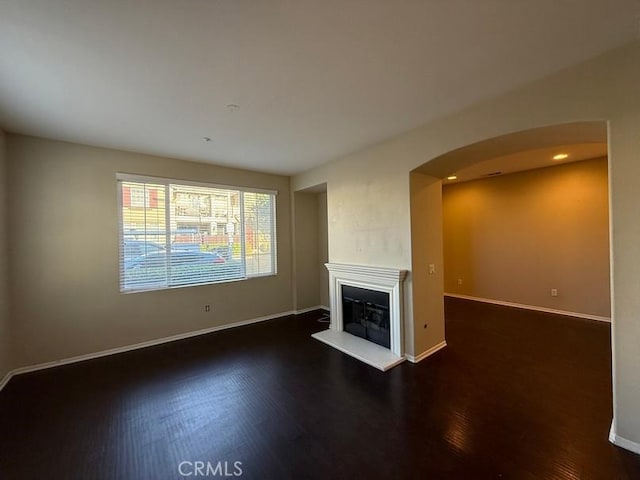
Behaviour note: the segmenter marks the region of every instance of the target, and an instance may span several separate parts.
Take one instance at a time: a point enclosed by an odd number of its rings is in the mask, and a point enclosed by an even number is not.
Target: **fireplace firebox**
[[[371,290],[342,284],[342,301],[343,329],[347,332],[373,342],[386,348],[390,348],[390,325],[389,302],[389,294],[384,292]]]

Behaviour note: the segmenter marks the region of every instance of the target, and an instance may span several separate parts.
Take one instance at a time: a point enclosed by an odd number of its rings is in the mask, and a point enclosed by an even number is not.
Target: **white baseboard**
[[[317,306],[310,307],[302,309],[296,310],[293,313],[297,315],[317,310],[329,310],[329,308],[321,305],[317,305]]]
[[[637,454],[640,454],[640,443],[634,442],[621,437],[616,434],[614,425],[616,421],[612,420],[609,436],[609,441],[613,444]]]
[[[13,371],[9,371],[2,379],[0,382],[0,391],[3,389],[12,377],[14,375]]]
[[[407,360],[412,363],[417,363],[447,346],[446,340],[436,345],[425,351],[416,356],[406,354],[405,356]]]
[[[458,294],[444,293],[444,296],[493,304],[499,305],[543,312],[548,313],[575,317],[611,323],[611,317],[606,317],[562,310],[552,309],[544,307],[535,306],[516,303],[490,299]]]
[[[265,321],[296,314],[292,311],[279,313],[212,327],[199,330],[134,344],[68,358],[14,369],[7,373],[0,383],[0,392],[13,376],[21,374],[55,367],[84,361],[144,348],[202,335],[228,329]]]

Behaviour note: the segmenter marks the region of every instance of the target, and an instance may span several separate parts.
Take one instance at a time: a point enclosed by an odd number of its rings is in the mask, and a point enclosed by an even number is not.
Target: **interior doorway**
[[[295,312],[301,312],[321,308],[329,309],[329,276],[324,264],[328,262],[328,232],[327,191],[326,182],[310,188],[293,193],[294,294],[293,302]]]

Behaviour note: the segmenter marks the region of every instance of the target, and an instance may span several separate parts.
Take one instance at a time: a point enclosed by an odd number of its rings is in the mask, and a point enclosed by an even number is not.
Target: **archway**
[[[461,177],[474,170],[474,166],[485,165],[488,169],[483,172],[482,168],[475,168],[476,179],[502,170],[494,170],[494,159],[507,158],[511,159],[524,158],[523,152],[533,152],[537,155],[529,155],[533,163],[521,166],[509,164],[506,168],[511,172],[533,168],[541,168],[553,165],[552,152],[563,150],[571,152],[572,160],[584,160],[598,156],[608,156],[607,122],[582,122],[537,128],[493,138],[452,151],[433,159],[411,172],[411,202],[413,297],[414,317],[416,335],[428,335],[433,323],[435,328],[439,328],[436,321],[427,323],[427,319],[432,319],[444,314],[443,296],[445,290],[443,227],[443,184],[447,184],[447,177],[456,174]],[[607,274],[611,276],[610,248],[607,241],[605,246]],[[610,220],[605,218],[605,237],[611,237]],[[606,159],[604,183],[610,190],[610,180],[606,176]],[[607,294],[611,300],[607,278],[605,286]],[[573,152],[590,152],[581,157]],[[540,162],[535,165],[535,156],[540,156]],[[605,213],[609,205],[604,205]]]
[[[444,332],[440,331],[443,327],[444,321],[432,321],[430,325],[421,319],[444,319],[444,305],[442,297],[444,293],[443,258],[443,250],[442,185],[448,176],[495,158],[503,157],[537,149],[550,149],[566,145],[607,144],[607,123],[602,121],[588,121],[546,126],[508,134],[488,139],[448,152],[433,159],[413,170],[410,175],[412,262],[413,290],[413,308],[416,343],[434,344],[427,337],[444,338]]]

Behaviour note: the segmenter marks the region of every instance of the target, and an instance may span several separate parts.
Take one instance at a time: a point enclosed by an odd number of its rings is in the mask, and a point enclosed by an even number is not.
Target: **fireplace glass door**
[[[343,327],[344,331],[368,340],[390,349],[390,330],[389,297],[388,293],[356,287],[342,285],[342,301]]]

